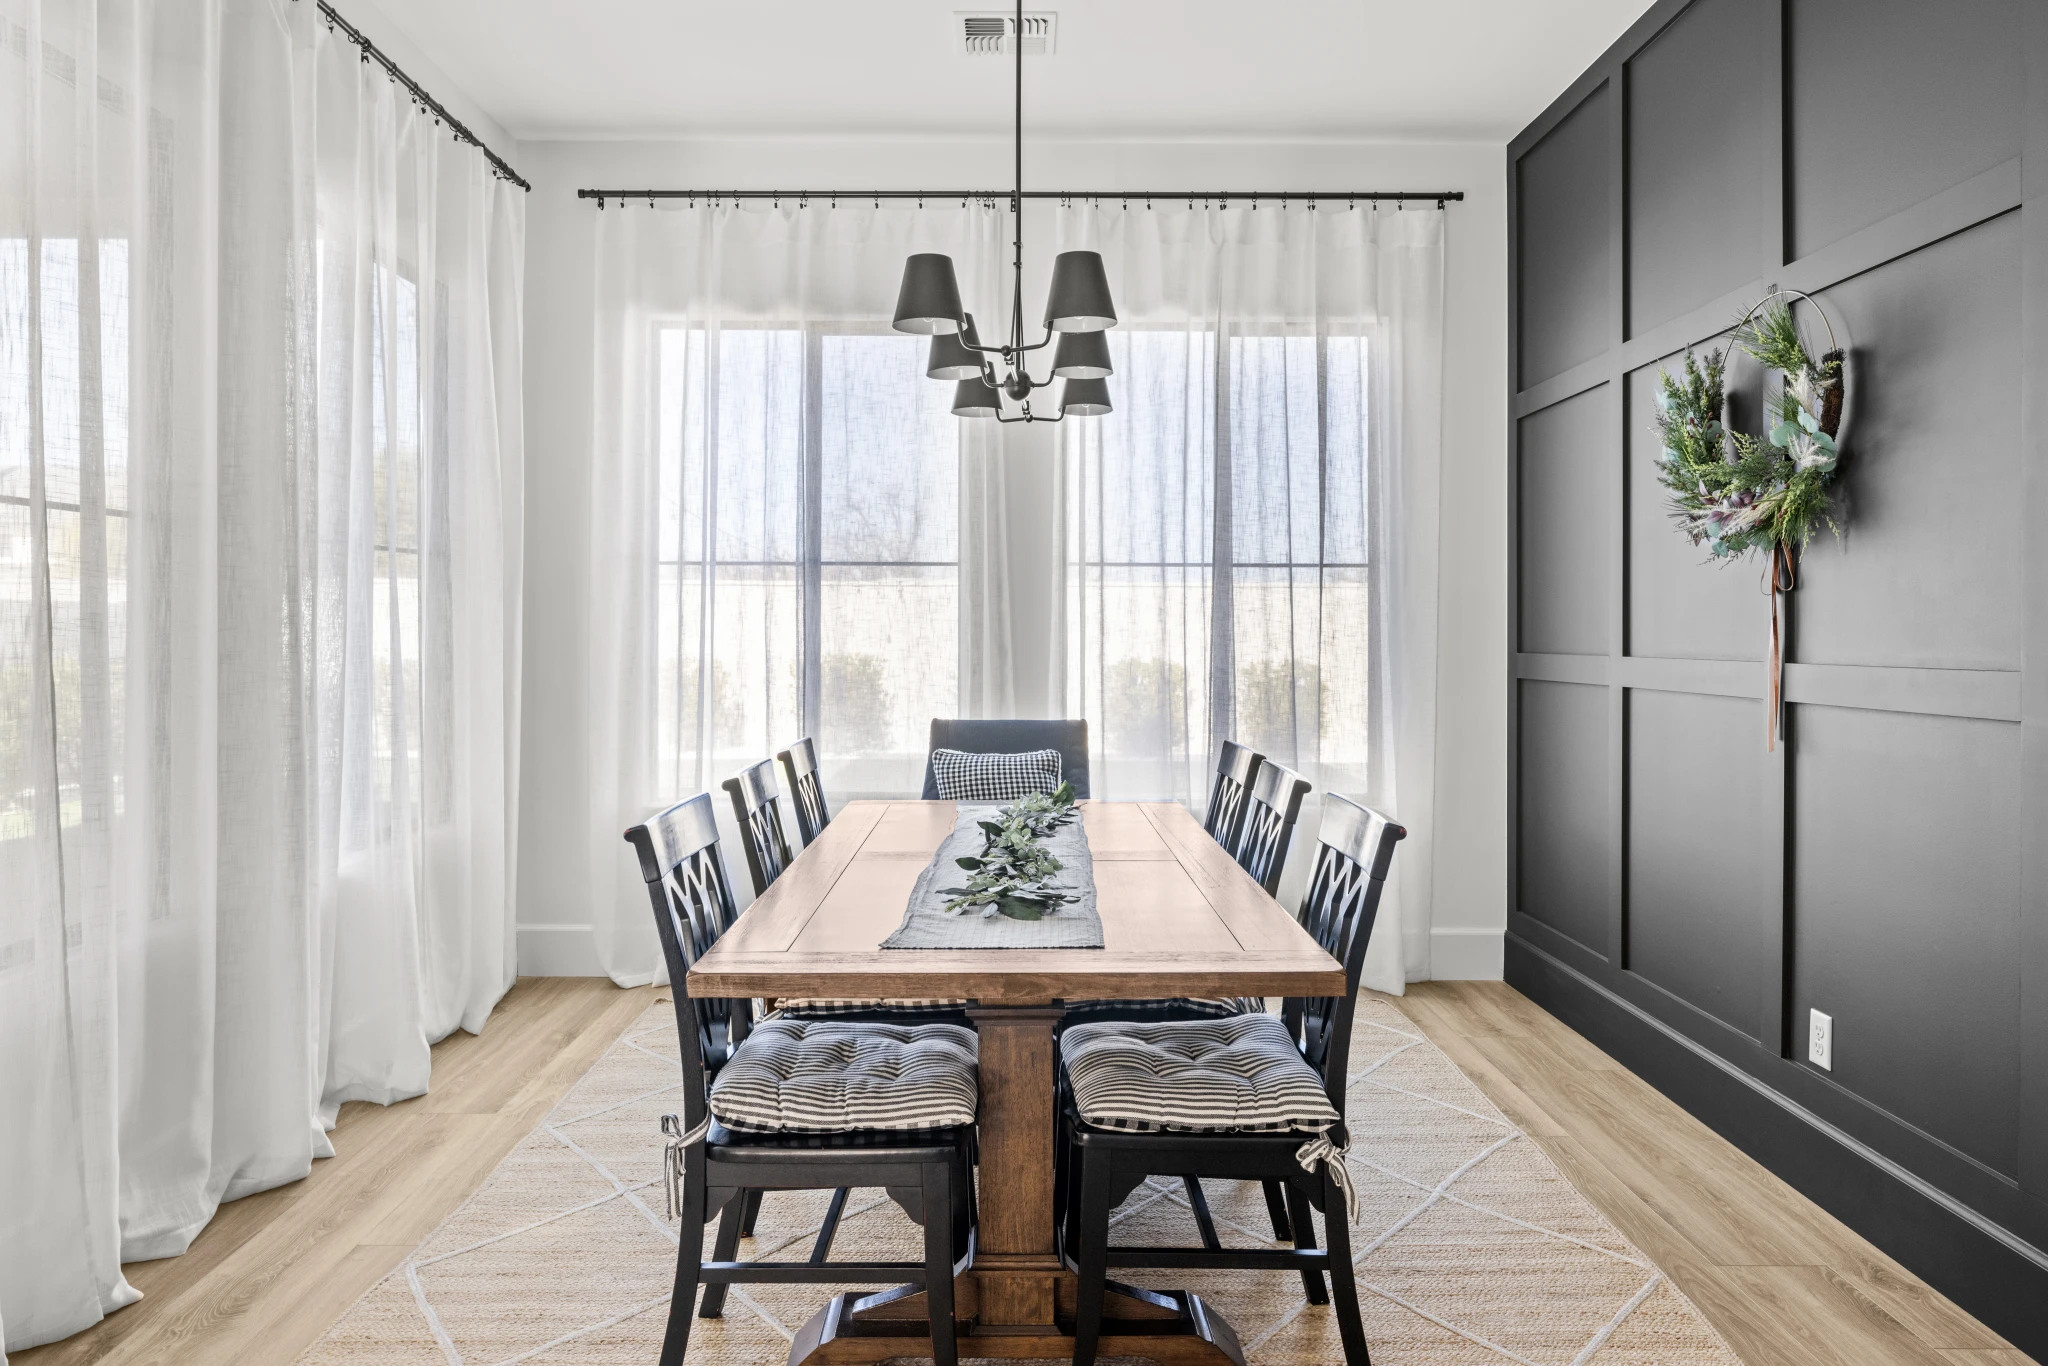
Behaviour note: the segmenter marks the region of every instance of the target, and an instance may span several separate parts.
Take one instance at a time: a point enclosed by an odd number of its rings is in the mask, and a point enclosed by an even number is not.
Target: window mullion
[[[800,646],[800,703],[802,730],[808,736],[819,735],[821,714],[822,600],[823,370],[824,330],[816,325],[806,328],[804,360],[800,463],[801,476],[801,544],[799,572]]]

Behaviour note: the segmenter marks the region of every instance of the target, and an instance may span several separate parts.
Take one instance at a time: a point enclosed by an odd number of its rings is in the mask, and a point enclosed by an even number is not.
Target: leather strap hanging
[[[1782,737],[1783,697],[1783,630],[1781,626],[1779,600],[1781,594],[1788,594],[1796,589],[1796,567],[1791,547],[1781,541],[1774,543],[1767,561],[1760,590],[1769,596],[1771,607],[1770,643],[1767,664],[1767,751],[1774,751],[1776,740]]]

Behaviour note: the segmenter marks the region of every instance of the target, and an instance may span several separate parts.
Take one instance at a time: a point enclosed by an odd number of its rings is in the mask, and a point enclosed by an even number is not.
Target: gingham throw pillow
[[[979,802],[1010,802],[1034,793],[1053,794],[1061,784],[1061,760],[1058,750],[1046,749],[1021,753],[974,753],[941,748],[931,752],[931,764],[939,797],[944,800]]]

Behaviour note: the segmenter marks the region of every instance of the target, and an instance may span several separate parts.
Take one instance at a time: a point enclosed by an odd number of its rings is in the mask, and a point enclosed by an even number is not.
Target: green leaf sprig
[[[1038,920],[1080,897],[1051,887],[1050,880],[1064,865],[1043,845],[1046,838],[1078,815],[1072,784],[1064,782],[1054,794],[1033,793],[998,811],[998,820],[977,822],[986,839],[980,855],[959,857],[955,862],[972,875],[965,886],[941,889],[945,910],[958,915],[977,909],[984,918],[999,914],[1017,920]]]

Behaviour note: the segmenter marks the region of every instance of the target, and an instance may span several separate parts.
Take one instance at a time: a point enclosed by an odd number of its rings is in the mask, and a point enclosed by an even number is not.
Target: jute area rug
[[[1353,1138],[1350,1166],[1363,1198],[1353,1237],[1366,1332],[1375,1366],[1739,1366],[1696,1307],[1616,1230],[1389,999],[1361,995],[1348,1107]],[[466,1203],[301,1358],[301,1366],[544,1366],[651,1365],[659,1355],[678,1231],[663,1218],[658,1116],[681,1108],[672,1007],[659,1003],[641,1017]],[[1344,1359],[1331,1310],[1307,1305],[1297,1275],[1247,1272],[1127,1273],[1140,1283],[1196,1289],[1231,1322],[1258,1366],[1328,1366]],[[688,1356],[691,1366],[782,1366],[793,1334],[833,1291],[819,1286],[733,1286],[723,1320],[696,1320]],[[916,1260],[922,1253],[919,1231],[878,1191],[854,1192],[833,1256]],[[1158,1180],[1136,1192],[1115,1217],[1114,1241],[1194,1245],[1197,1233],[1178,1182]],[[828,1197],[797,1193],[768,1196],[745,1258],[806,1255]],[[1257,1185],[1211,1180],[1205,1189],[1226,1242],[1273,1246]]]

